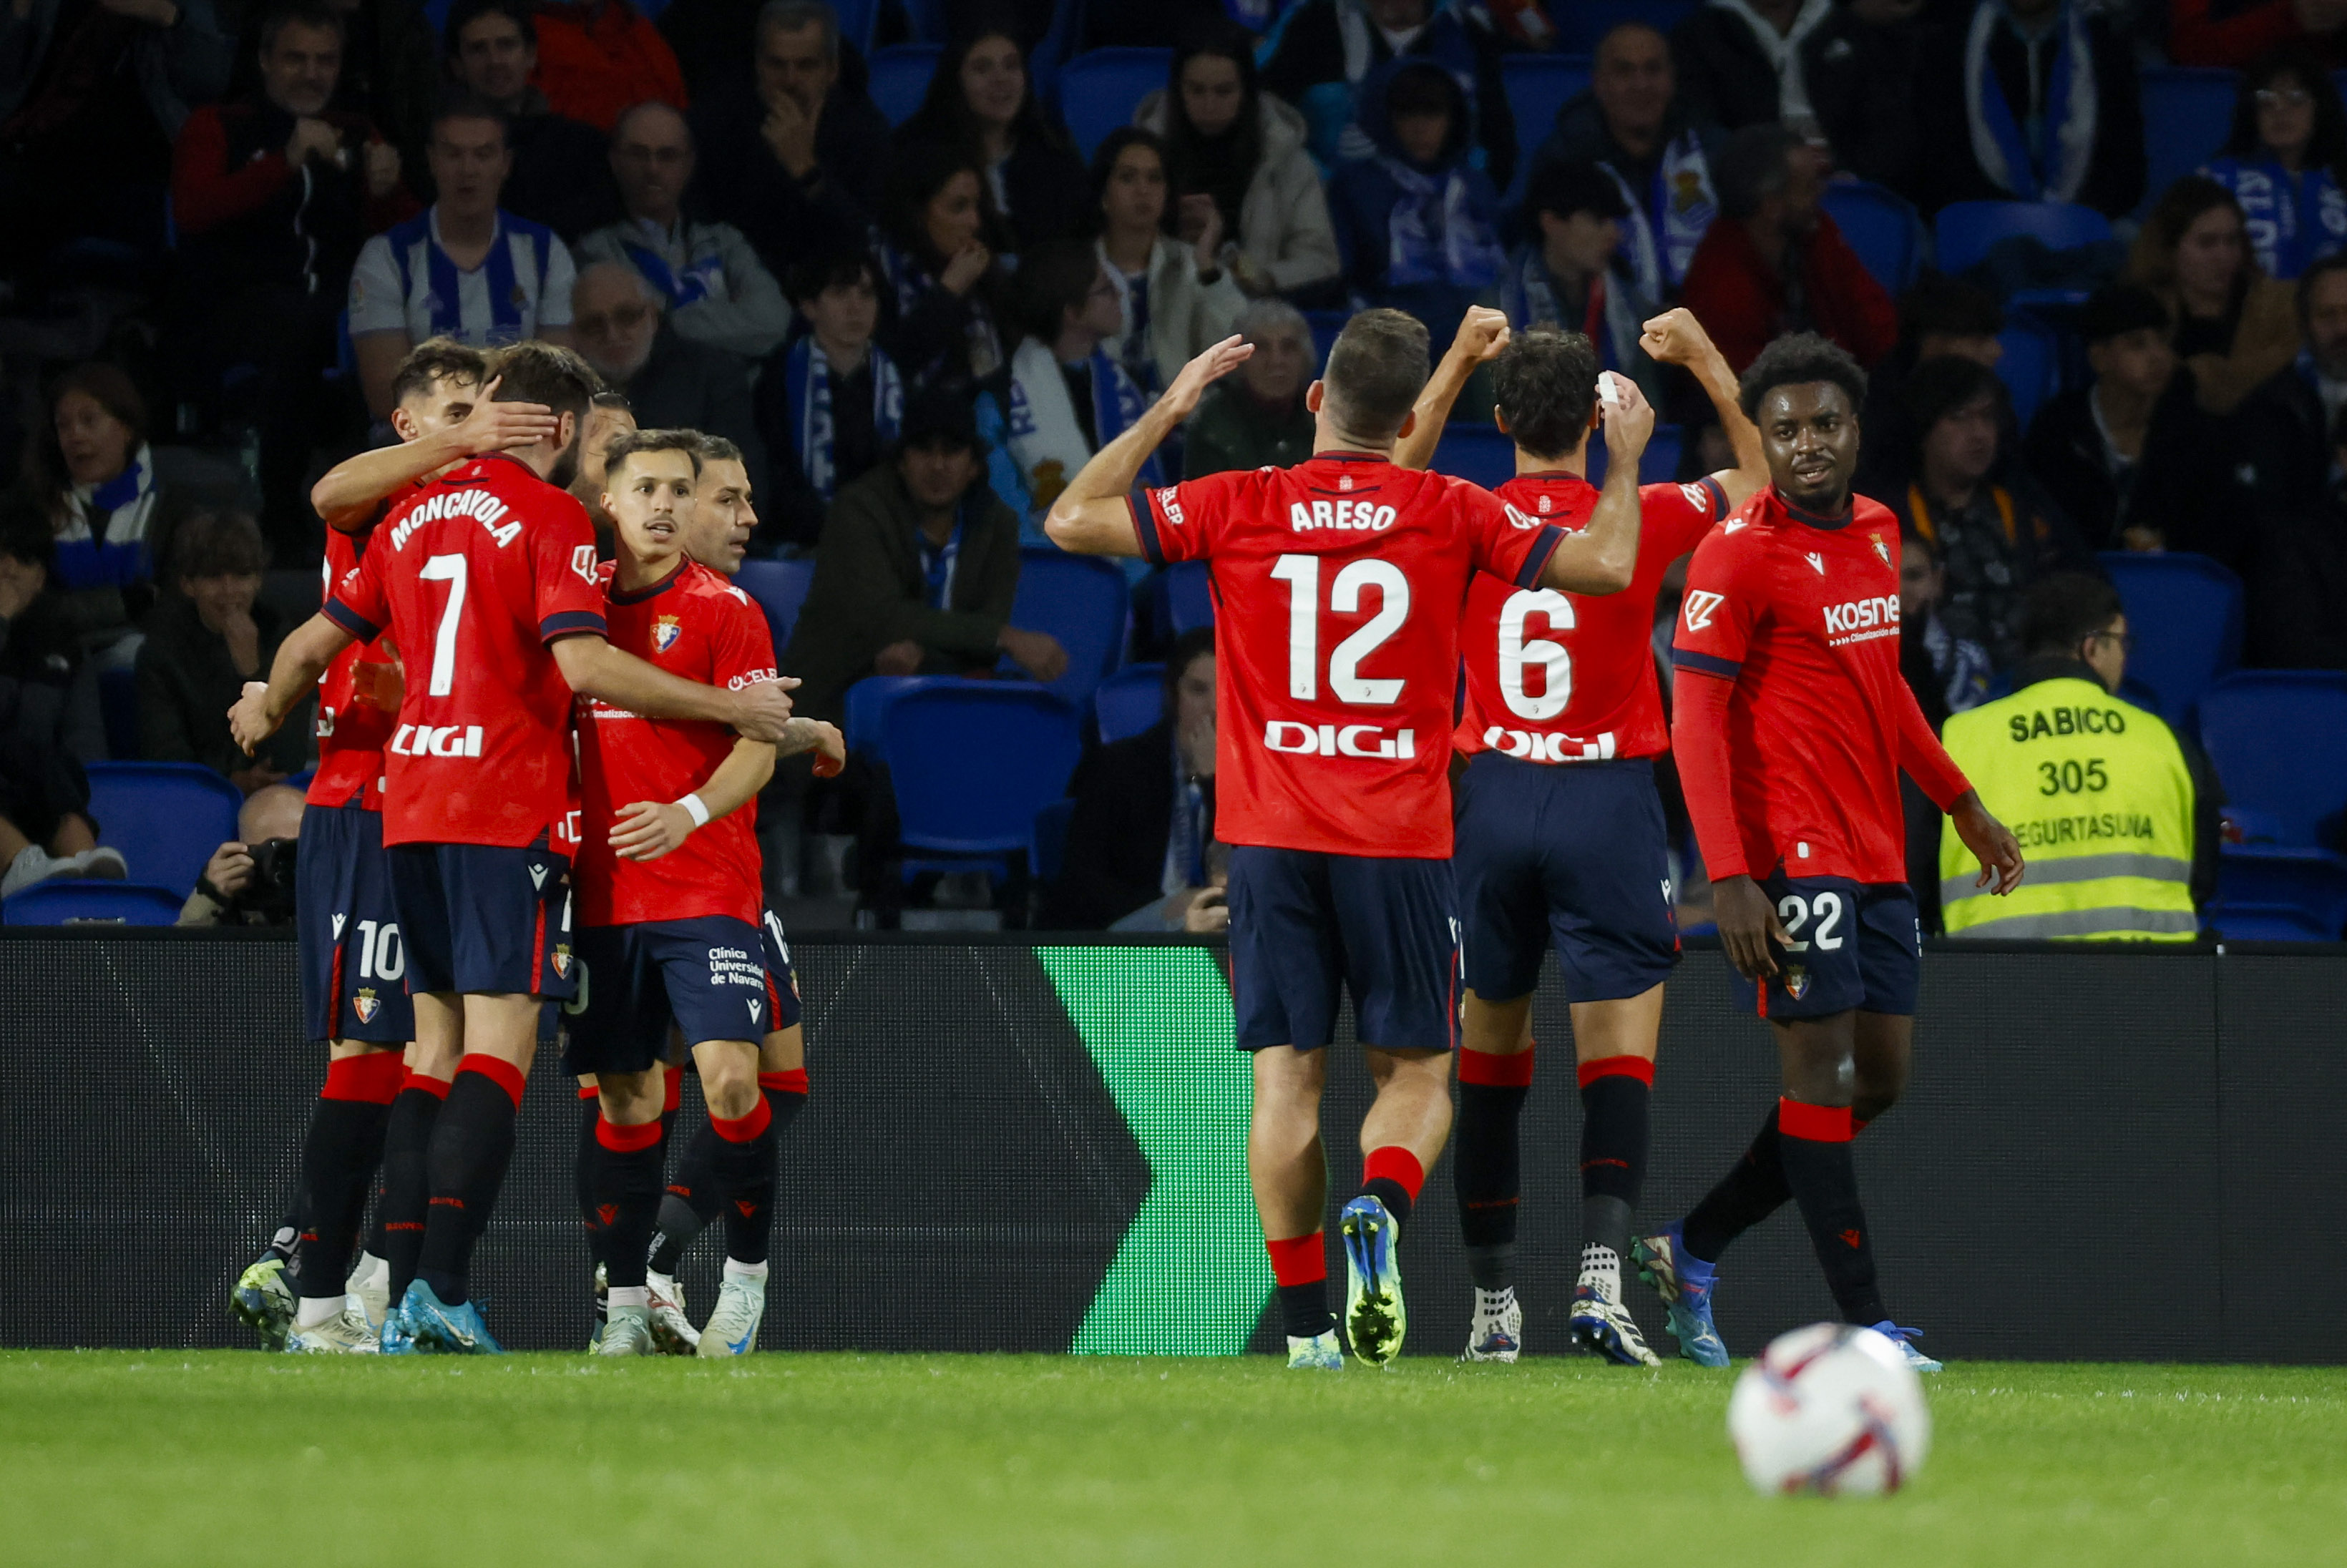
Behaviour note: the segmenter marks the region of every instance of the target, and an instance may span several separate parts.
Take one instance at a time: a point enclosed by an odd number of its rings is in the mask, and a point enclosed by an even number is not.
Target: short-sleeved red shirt
[[[1217,838],[1228,842],[1382,858],[1447,858],[1452,850],[1447,770],[1458,668],[1458,631],[1471,578],[1481,570],[1522,587],[1536,584],[1563,531],[1524,515],[1478,486],[1437,473],[1404,470],[1368,454],[1326,453],[1291,468],[1228,473],[1138,494],[1131,504],[1143,547],[1153,563],[1208,560],[1216,602],[1218,681]]]
[[[400,674],[395,648],[387,634],[370,643],[354,644],[334,657],[320,678],[315,728],[319,760],[305,800],[313,806],[342,807],[355,802],[369,809],[381,809],[385,746],[395,730]],[[328,528],[323,568],[324,596],[330,598],[337,583],[356,568],[377,524],[354,533]]]
[[[1695,483],[1641,486],[1639,549],[1632,583],[1615,595],[1584,596],[1545,587],[1518,588],[1484,575],[1471,583],[1460,639],[1466,671],[1466,701],[1453,743],[1464,754],[1493,748],[1522,759],[1552,763],[1657,756],[1669,749],[1653,647],[1654,606],[1665,573],[1728,511],[1725,492],[1709,476]],[[1517,476],[1499,488],[1498,496],[1528,516],[1577,532],[1589,521],[1601,492],[1579,474],[1550,473]]]
[[[323,612],[355,637],[371,643],[387,632],[404,656],[404,695],[396,726],[385,748],[384,841],[527,846],[543,834],[559,853],[575,849],[577,802],[569,725],[572,695],[549,647],[566,635],[604,635],[603,600],[591,525],[581,504],[513,458],[494,454],[461,464],[404,500],[378,524],[359,565],[339,582]]]
[[[699,789],[733,748],[739,737],[729,726],[708,721],[647,718],[583,697],[577,703],[582,784],[581,844],[577,860],[581,925],[597,926],[724,916],[759,924],[764,902],[753,800],[695,830],[679,849],[649,862],[620,858],[609,844],[612,824],[622,810],[639,801],[671,802]],[[630,594],[608,591],[606,616],[611,644],[682,678],[734,690],[777,678],[771,633],[764,613],[722,575],[688,560],[657,585]],[[614,570],[608,563],[600,569],[608,590]]]
[[[1901,711],[1912,699],[1900,671],[1899,527],[1889,509],[1860,496],[1842,519],[1815,518],[1789,507],[1771,486],[1711,531],[1696,548],[1675,637],[1675,669],[1734,682],[1727,715],[1728,771],[1743,863],[1758,878],[1781,862],[1788,877],[1840,876],[1870,884],[1905,881],[1903,821],[1899,781]],[[1716,869],[1735,860],[1706,842],[1704,857]]]

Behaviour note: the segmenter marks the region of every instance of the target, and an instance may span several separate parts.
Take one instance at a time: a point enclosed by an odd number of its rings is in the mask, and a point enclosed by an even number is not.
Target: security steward
[[[2016,668],[2014,694],[1950,718],[1943,742],[1990,811],[2012,827],[2031,863],[2029,881],[2006,898],[1992,899],[1976,887],[1965,848],[1952,836],[1942,842],[1940,865],[1944,927],[1949,937],[1995,940],[2075,939],[2187,942],[2199,930],[2195,906],[2215,893],[2219,797],[2206,763],[2157,715],[2118,698],[2130,639],[2118,592],[2106,580],[2063,573],[2033,585],[2023,609],[2024,659]]]

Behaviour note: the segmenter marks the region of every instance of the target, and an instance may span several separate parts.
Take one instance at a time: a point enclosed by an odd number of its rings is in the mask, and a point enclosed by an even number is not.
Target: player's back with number
[[[378,525],[357,571],[346,575],[327,611],[345,628],[366,638],[387,629],[405,657],[405,691],[396,726],[386,747],[385,843],[446,842],[516,846],[565,835],[575,803],[569,732],[572,694],[551,654],[550,641],[569,633],[603,634],[605,627],[591,525],[580,503],[513,459],[493,454],[461,465],[408,497]]]

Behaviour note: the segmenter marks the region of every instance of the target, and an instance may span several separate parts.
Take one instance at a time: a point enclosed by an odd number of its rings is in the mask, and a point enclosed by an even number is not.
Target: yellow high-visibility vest
[[[1973,886],[1979,865],[1953,831],[1943,832],[1940,861],[1943,918],[1948,935],[1983,939],[2192,940],[2198,929],[2188,887],[2195,847],[2195,788],[2178,740],[2162,718],[2108,694],[2096,682],[2066,676],[2034,684],[2013,695],[1949,718],[1942,741],[1990,811],[2015,833],[2027,865],[2024,885],[2004,899]]]

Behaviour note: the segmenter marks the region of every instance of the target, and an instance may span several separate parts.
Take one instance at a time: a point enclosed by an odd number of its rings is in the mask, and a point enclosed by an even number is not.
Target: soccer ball
[[[1764,1494],[1876,1495],[1894,1492],[1919,1471],[1929,1449],[1932,1424],[1919,1380],[1895,1344],[1871,1329],[1822,1322],[1779,1336],[1739,1377],[1729,1405],[1727,1425],[1751,1486]]]

